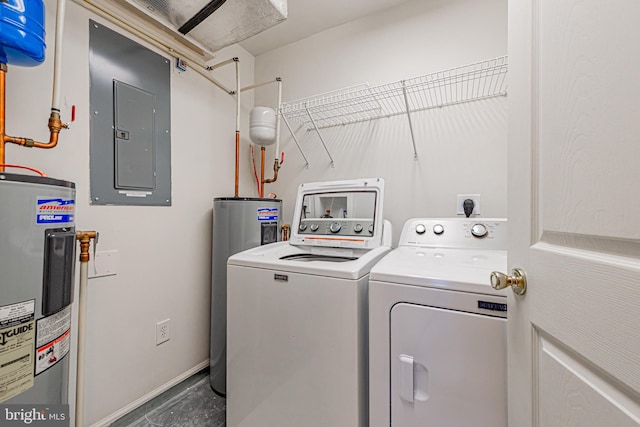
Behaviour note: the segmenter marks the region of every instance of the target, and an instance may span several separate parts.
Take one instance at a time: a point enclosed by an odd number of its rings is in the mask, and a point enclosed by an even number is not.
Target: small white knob
[[[333,233],[338,233],[341,229],[341,224],[337,222],[333,222],[330,226],[330,231]]]
[[[416,233],[420,235],[424,234],[426,231],[426,227],[422,224],[418,224],[415,229]]]
[[[434,234],[439,235],[443,234],[444,232],[444,227],[440,224],[436,224],[435,226],[434,224],[433,230]]]

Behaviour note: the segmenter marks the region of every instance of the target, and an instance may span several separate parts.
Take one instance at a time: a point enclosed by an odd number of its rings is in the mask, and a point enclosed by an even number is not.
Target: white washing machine
[[[383,220],[382,208],[384,183],[380,178],[362,180],[306,184],[300,186],[295,208],[291,240],[258,247],[234,255],[228,259],[227,320],[227,391],[226,410],[228,426],[292,427],[335,426],[368,426],[367,347],[367,289],[370,268],[391,250],[391,226]]]
[[[404,226],[398,247],[371,269],[369,289],[369,328],[370,426],[390,427],[438,426],[455,427],[507,427],[507,357],[506,353],[507,311],[506,291],[494,291],[489,284],[491,271],[505,271],[507,263],[506,245],[507,221],[503,219],[410,219]]]

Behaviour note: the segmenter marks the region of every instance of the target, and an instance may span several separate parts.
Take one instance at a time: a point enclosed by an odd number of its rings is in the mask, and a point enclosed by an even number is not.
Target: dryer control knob
[[[368,228],[368,230],[369,234],[373,234],[374,230],[374,225],[372,224],[370,224]]]
[[[481,238],[485,237],[488,233],[488,231],[485,225],[478,223],[474,225],[473,225],[471,229],[471,232],[474,237]]]
[[[444,233],[444,227],[440,224],[435,224],[433,228],[433,233],[437,235],[440,235]]]
[[[363,227],[361,223],[360,225],[359,223],[354,225],[354,232],[359,233],[361,233],[363,231]]]
[[[426,231],[426,227],[422,224],[418,224],[415,229],[416,233],[420,235],[424,234]]]
[[[307,225],[305,223],[301,223],[299,226],[299,231],[305,231],[307,229]]]
[[[314,223],[310,226],[310,230],[313,232],[315,232],[319,229],[319,225]]]
[[[341,224],[338,222],[333,222],[330,226],[330,231],[333,233],[338,233],[341,229]]]

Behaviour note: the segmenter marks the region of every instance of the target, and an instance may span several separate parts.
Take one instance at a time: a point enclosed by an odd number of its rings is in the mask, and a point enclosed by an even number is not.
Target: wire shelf
[[[507,56],[497,58],[396,82],[373,87],[356,86],[300,100],[281,104],[280,112],[290,120],[301,124],[310,130],[315,128],[310,117],[312,115],[318,129],[360,122],[414,112],[493,97],[506,95],[507,85]],[[405,103],[405,90],[408,98]]]
[[[415,157],[417,158],[410,113],[499,96],[505,96],[507,92],[507,82],[508,56],[503,56],[479,62],[396,82],[373,87],[363,84],[281,104],[280,112],[285,120],[297,122],[308,130],[316,130],[406,114],[409,120],[413,140]]]

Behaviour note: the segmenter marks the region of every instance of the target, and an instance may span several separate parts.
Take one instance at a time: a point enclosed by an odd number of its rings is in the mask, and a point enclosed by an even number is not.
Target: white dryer
[[[369,328],[370,427],[415,427],[420,426],[473,427],[507,427],[506,292],[493,290],[490,285],[491,271],[505,271],[507,262],[506,245],[507,222],[503,219],[410,219],[404,226],[398,247],[371,269],[369,288]]]
[[[305,184],[299,188],[294,216],[291,240],[259,247],[231,256],[228,261],[227,322],[227,391],[226,410],[228,426],[306,426],[366,426],[368,421],[367,354],[367,289],[370,268],[390,251],[391,226],[382,219],[383,185],[382,179],[362,179],[351,181]]]

